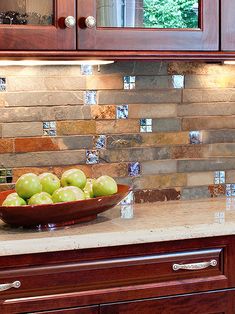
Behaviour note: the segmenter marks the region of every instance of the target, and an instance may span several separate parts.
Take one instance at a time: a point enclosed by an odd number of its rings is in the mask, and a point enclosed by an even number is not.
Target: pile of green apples
[[[55,174],[49,172],[38,175],[31,173],[23,174],[17,181],[15,187],[16,192],[9,194],[1,205],[4,206],[15,206],[49,204],[82,200],[103,196],[111,195],[117,193],[118,188],[115,180],[111,177],[107,175],[103,175],[96,179],[88,179],[82,170],[78,169],[69,169],[63,173],[60,180]]]

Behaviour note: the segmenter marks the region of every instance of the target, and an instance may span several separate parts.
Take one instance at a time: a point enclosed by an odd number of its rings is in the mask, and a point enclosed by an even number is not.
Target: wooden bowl
[[[51,204],[35,205],[13,206],[0,206],[0,219],[9,225],[17,227],[21,226],[26,227],[34,227],[38,229],[47,229],[70,225],[77,223],[90,221],[96,218],[98,214],[111,208],[118,204],[130,191],[130,187],[126,185],[118,185],[118,193],[109,196],[105,196],[84,200],[69,202]],[[2,204],[7,195],[16,191],[12,190],[7,190],[9,191],[0,192],[0,204]]]

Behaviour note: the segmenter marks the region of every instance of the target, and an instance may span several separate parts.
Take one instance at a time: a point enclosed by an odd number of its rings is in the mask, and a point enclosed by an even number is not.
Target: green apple
[[[60,181],[58,177],[52,173],[43,173],[39,175],[40,182],[42,186],[42,191],[46,192],[52,195],[54,191],[60,188]]]
[[[8,195],[2,204],[2,206],[19,206],[26,205],[26,201],[15,193],[10,193],[12,194]],[[15,194],[17,195],[12,195]]]
[[[32,205],[47,204],[53,204],[53,203],[51,195],[46,192],[40,192],[42,193],[37,193],[32,196],[28,201],[28,205]]]
[[[83,191],[79,188],[74,186],[68,186],[63,188],[66,190],[70,190],[75,194],[76,200],[83,200],[85,199],[85,195]]]
[[[85,198],[88,199],[92,198],[94,197],[93,186],[93,185],[95,181],[95,179],[87,179],[86,185],[85,186],[83,190],[85,195]]]
[[[95,180],[95,181],[93,184],[93,192],[95,197],[100,196],[106,196],[111,195],[117,193],[118,189],[116,181],[111,177],[107,175],[104,175]]]
[[[57,203],[66,202],[76,201],[76,197],[75,193],[71,190],[64,188],[59,188],[59,189],[55,191],[52,195],[52,197],[53,203]]]
[[[27,173],[23,175],[17,180],[15,187],[17,194],[24,199],[28,199],[32,196],[37,193],[40,193],[42,190],[42,185],[41,185],[39,177],[35,174],[31,173]]]
[[[85,187],[86,181],[86,176],[82,170],[78,169],[69,169],[63,173],[61,179],[61,183],[62,187],[69,186],[75,186],[81,189],[82,189]]]

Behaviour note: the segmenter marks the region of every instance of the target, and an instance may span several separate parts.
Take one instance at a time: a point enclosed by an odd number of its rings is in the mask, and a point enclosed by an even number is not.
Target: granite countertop
[[[44,252],[51,252],[61,250],[68,250],[111,246],[164,241],[216,236],[235,234],[235,198],[220,198],[218,199],[211,199],[191,201],[178,201],[162,202],[131,205],[126,205],[123,207],[118,206],[103,213],[95,220],[89,223],[79,224],[61,229],[40,232],[32,230],[26,230],[21,228],[15,229],[8,226],[0,221],[0,256]]]

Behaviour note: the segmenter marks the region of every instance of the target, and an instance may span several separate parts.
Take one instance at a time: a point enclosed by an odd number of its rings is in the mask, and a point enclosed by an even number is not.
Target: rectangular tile
[[[198,62],[183,62],[179,61],[181,62],[172,62],[168,64],[168,74],[178,74],[185,75],[190,74],[190,75],[194,74],[199,75],[217,75],[234,74],[234,69],[233,65],[212,64],[202,63]]]
[[[185,145],[183,146],[176,146],[172,147],[172,154],[171,158],[176,159],[180,159],[191,158],[195,159],[198,158],[205,158],[209,156],[210,154],[210,149],[209,145]]]
[[[23,107],[30,106],[28,107],[39,106],[53,106],[66,105],[83,104],[83,92],[77,91],[72,92],[64,91],[53,91],[49,92],[12,92],[8,93],[0,94],[0,105],[4,106],[15,107]]]
[[[143,175],[160,174],[169,173],[173,173],[177,172],[177,164],[176,160],[153,160],[151,161],[145,161],[141,163],[142,173]]]
[[[123,76],[119,74],[115,75],[99,75],[87,76],[86,79],[86,89],[91,89],[100,90],[104,89],[107,90],[111,89],[112,90],[122,90],[123,88]]]
[[[12,139],[0,139],[0,154],[3,153],[13,153],[14,151],[14,140]]]
[[[100,121],[96,121],[96,130],[97,134],[106,134],[125,133],[138,133],[139,131],[139,122],[138,120],[130,119],[125,119],[123,120],[118,120]]]
[[[199,118],[183,118],[182,121],[182,130],[186,131],[187,130],[200,130],[219,129],[231,129],[235,128],[235,117],[201,117]]]
[[[200,186],[198,187],[184,188],[183,187],[181,196],[182,200],[199,199],[204,198],[208,198],[210,197],[210,193],[208,187],[209,186]]]
[[[203,143],[234,143],[235,141],[235,130],[233,129],[228,130],[222,129],[218,129],[220,130],[203,131],[202,134],[203,139]],[[229,118],[227,118],[229,125]],[[217,119],[218,120],[222,119],[221,118]]]
[[[178,160],[178,172],[196,172],[211,171],[226,170],[230,170],[234,169],[235,159],[235,158],[225,158],[221,157],[219,158],[215,158],[196,160]]]
[[[173,188],[169,189],[160,189],[162,190],[156,189],[152,189],[138,190],[134,191],[135,203],[140,203],[140,204],[148,202],[166,201],[179,200],[180,200],[181,194],[180,188]]]
[[[108,175],[115,178],[118,177],[124,177],[128,176],[128,174],[127,163],[110,163],[106,164],[97,164],[92,166],[92,176],[95,178],[97,178],[102,175]]]
[[[96,120],[115,119],[116,115],[116,106],[112,105],[94,105],[90,107],[91,109],[91,114],[92,118]]]
[[[167,132],[180,131],[181,129],[181,119],[173,118],[169,118],[167,119],[153,119],[152,124],[152,128],[153,132]]]
[[[219,75],[186,75],[185,78],[185,88],[234,88],[235,86],[235,82],[234,84],[235,79],[235,75],[233,74],[224,74],[220,73]]]
[[[140,178],[134,178],[133,182],[135,190],[136,189],[153,189],[157,187],[160,189],[162,188],[177,187],[181,187],[186,185],[187,183],[187,178],[186,174],[183,174],[175,173],[173,174],[152,175],[151,175],[139,177]]]
[[[226,171],[226,183],[235,183],[235,170],[228,170],[230,171]]]
[[[163,76],[157,75],[159,76],[144,75],[146,76],[136,76],[136,89],[151,89],[156,90],[154,89],[171,88],[175,88],[174,81],[173,77],[168,75],[169,76]]]
[[[213,184],[214,180],[214,172],[198,172],[194,173],[188,173],[187,176],[187,186],[195,186],[208,185],[206,186]]]
[[[228,102],[224,101],[224,102],[201,103],[197,103],[183,104],[178,105],[178,116],[182,117],[189,116],[187,117],[194,116],[227,116],[234,115],[235,113],[235,102]]]
[[[157,103],[170,102],[168,103],[176,102],[180,102],[181,100],[181,90],[177,89],[159,89],[154,92],[154,93],[150,90],[138,90],[132,91],[134,90],[116,91],[99,91],[99,104],[111,104],[109,103],[118,104],[127,104],[125,103],[132,104],[153,103]]]
[[[57,134],[58,136],[67,135],[78,135],[95,134],[96,132],[96,128],[95,121],[90,120],[88,121],[81,121],[83,120],[77,121],[73,120],[69,121],[68,120],[66,121],[58,121],[57,124]]]
[[[129,118],[161,118],[176,117],[177,115],[177,104],[173,103],[159,104],[150,104],[144,103],[142,104],[130,104],[129,107]]]
[[[183,92],[183,101],[184,103],[191,102],[201,103],[206,102],[234,102],[235,100],[235,90],[231,88],[221,89],[223,88],[219,89],[185,89],[181,92]]]
[[[42,136],[43,134],[43,128],[42,123],[38,122],[21,122],[19,123],[3,123],[2,126],[2,137],[25,137],[38,136]]]
[[[82,163],[85,163],[85,151],[80,151],[73,150],[75,151],[68,151],[50,152],[50,154],[47,152],[28,153],[12,154],[1,154],[1,162],[4,167],[37,167],[50,166],[74,165]]]
[[[208,157],[234,157],[235,155],[235,143],[220,143],[216,144],[210,144],[209,147],[210,147]]]

